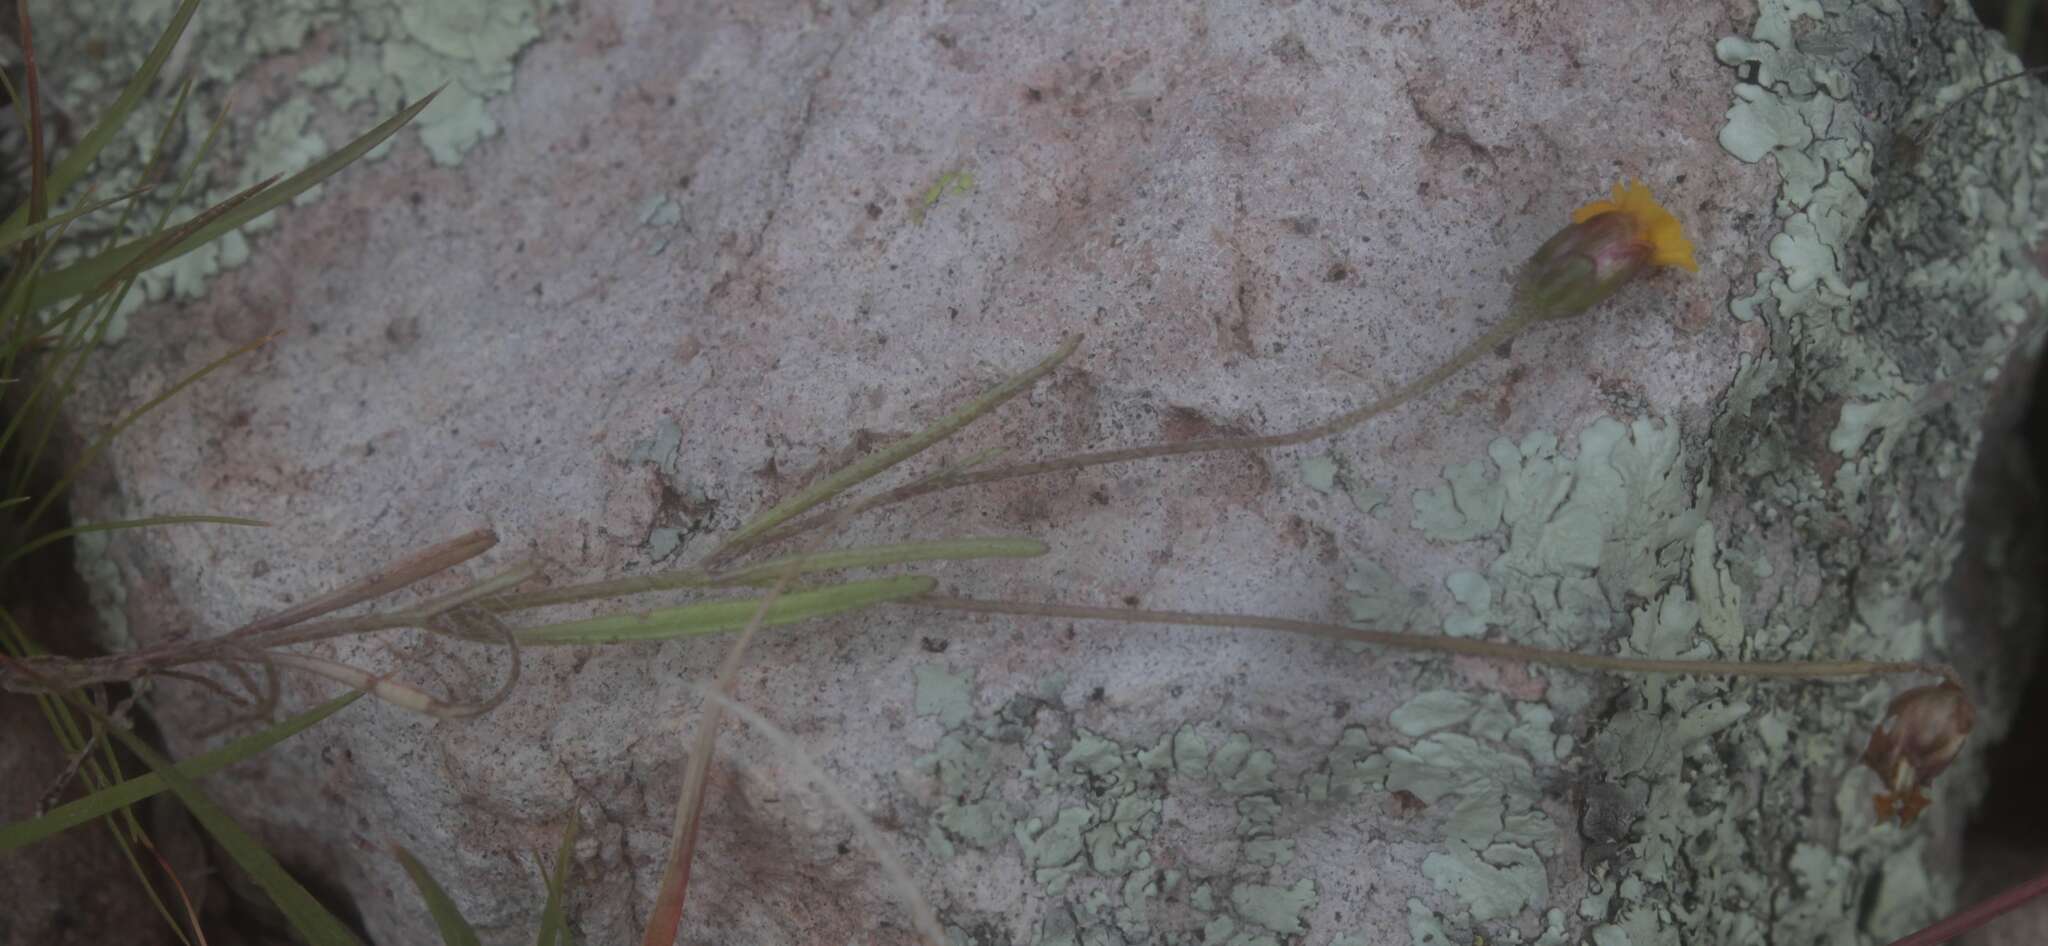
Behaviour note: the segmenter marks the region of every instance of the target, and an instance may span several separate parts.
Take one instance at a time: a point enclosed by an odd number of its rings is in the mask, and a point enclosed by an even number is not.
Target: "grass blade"
[[[341,170],[398,131],[436,98],[437,89],[326,157],[187,234],[147,263],[152,266],[175,259],[282,205]],[[32,308],[78,295],[102,284],[138,259],[154,240],[146,236],[44,276],[35,289]]]
[[[840,470],[759,515],[728,538],[710,558],[729,557],[754,538],[938,443],[1001,404],[1026,390],[1035,382],[1063,362],[1078,347],[1080,336],[1068,336],[1054,353],[1032,368],[1013,377],[986,392],[967,405],[900,442]]]
[[[558,848],[555,866],[548,883],[548,893],[539,923],[536,946],[557,946],[564,936],[566,907],[564,901],[572,868],[573,846],[578,827],[578,820],[573,808]]]
[[[0,557],[0,568],[48,544],[84,534],[171,525],[204,523],[267,528],[269,523],[252,519],[211,515],[166,515],[137,519],[85,524],[43,534]]]
[[[708,793],[708,774],[723,714],[722,705],[707,702],[699,721],[677,806],[666,863],[657,890],[657,896],[643,932],[642,946],[675,946],[690,884],[703,807]],[[791,581],[787,571],[754,604],[743,631],[733,639],[710,693],[729,693],[748,646]]]
[[[402,846],[393,845],[393,852],[419,891],[446,946],[481,946],[478,936],[445,891],[419,861]]]
[[[514,632],[520,645],[589,644],[660,640],[716,633],[744,628],[762,603],[758,597],[707,602],[521,629]],[[885,579],[851,582],[779,596],[763,617],[764,626],[778,626],[926,594],[936,586],[935,580],[917,575]]]
[[[834,550],[775,558],[735,571],[714,576],[706,583],[716,585],[756,584],[772,582],[786,573],[795,576],[823,572],[911,563],[997,558],[1025,558],[1045,555],[1049,549],[1043,541],[1027,537],[987,537],[966,539],[923,541]]]
[[[126,122],[156,79],[197,9],[200,0],[184,0],[136,73],[132,76],[120,95],[95,124],[48,173],[47,192],[53,198],[60,197],[79,179]],[[10,228],[22,226],[28,217],[28,207],[24,206],[13,212],[2,227]]]
[[[25,516],[20,528],[28,529],[57,498],[61,497],[78,475],[92,463],[116,437],[155,408],[234,359],[268,343],[272,337],[267,336],[236,347],[213,361],[195,370],[119,420],[90,444],[73,464]]]
[[[29,167],[31,180],[28,223],[34,224],[43,221],[51,197],[47,172],[39,70],[31,20],[26,0],[17,3],[18,37],[22,52],[28,109]]]
[[[0,853],[13,850],[131,805],[163,791],[167,786],[162,777],[152,772],[115,784],[55,808],[37,819],[0,825]],[[329,717],[364,695],[358,690],[204,754],[179,762],[175,768],[187,778],[199,778],[258,754]]]
[[[149,191],[150,187],[144,186],[115,197],[92,201],[55,215],[31,225],[0,229],[0,253],[9,250],[22,241],[37,237],[48,231],[65,226],[74,220],[135,198]]]
[[[75,709],[95,719],[163,779],[222,850],[261,887],[304,940],[312,946],[363,946],[362,942],[278,863],[260,843],[161,753],[73,693],[64,692],[61,698]],[[9,660],[25,677],[41,677],[21,662]]]

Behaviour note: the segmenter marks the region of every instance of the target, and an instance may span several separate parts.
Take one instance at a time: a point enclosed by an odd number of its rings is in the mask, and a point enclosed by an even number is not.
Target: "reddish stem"
[[[2039,875],[1971,906],[1933,925],[1893,942],[1889,946],[1936,946],[1984,925],[1993,919],[2030,901],[2048,894],[2048,870]]]

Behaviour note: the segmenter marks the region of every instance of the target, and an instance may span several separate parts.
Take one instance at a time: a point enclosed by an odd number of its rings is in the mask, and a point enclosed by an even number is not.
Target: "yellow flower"
[[[1587,311],[1654,266],[1675,266],[1697,272],[1692,249],[1675,217],[1656,202],[1646,186],[1631,181],[1613,188],[1613,199],[1594,201],[1573,212],[1573,222],[1550,238],[1519,271],[1515,291],[1517,307],[1528,317],[1546,320],[1574,317]]]
[[[1634,222],[1638,237],[1650,245],[1652,252],[1648,262],[1655,266],[1676,266],[1697,273],[1693,247],[1683,234],[1681,225],[1674,215],[1656,201],[1647,185],[1634,181],[1613,186],[1611,200],[1596,200],[1574,211],[1572,219],[1576,223],[1582,223],[1596,216],[1609,212],[1624,214]]]

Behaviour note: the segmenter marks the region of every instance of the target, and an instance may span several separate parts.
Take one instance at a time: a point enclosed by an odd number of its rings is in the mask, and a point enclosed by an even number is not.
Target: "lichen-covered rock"
[[[137,640],[230,625],[484,521],[562,580],[635,573],[685,560],[858,445],[902,434],[1080,330],[1084,354],[960,443],[1033,454],[1311,424],[1430,368],[1504,315],[1513,269],[1580,204],[1627,175],[1652,183],[1700,249],[1698,276],[1661,275],[1584,318],[1541,326],[1417,402],[1330,441],[1287,451],[1129,464],[947,494],[856,523],[846,541],[1028,530],[1055,547],[1043,560],[934,570],[965,593],[1296,616],[1660,657],[1947,659],[1960,665],[1994,737],[2011,702],[2011,560],[1963,560],[1966,504],[2000,370],[2048,286],[2034,267],[2034,92],[2010,83],[1945,115],[1909,157],[1895,136],[2013,64],[1958,4],[1760,1],[1753,22],[1704,5],[1475,3],[1045,5],[583,4],[551,21],[491,110],[503,132],[448,168],[407,144],[292,212],[200,300],[140,312],[135,335],[99,364],[81,418],[101,419],[228,346],[273,329],[285,337],[125,437],[91,517],[208,510],[269,519],[269,530],[162,529],[110,545]],[[898,608],[773,632],[740,675],[738,696],[796,734],[904,855],[960,943],[1748,943],[1847,943],[1900,933],[1949,905],[1958,826],[1979,783],[1967,752],[1914,829],[1878,825],[1856,756],[1896,685],[1622,678],[1372,652],[1264,634],[959,617]],[[482,719],[440,723],[369,703],[273,752],[265,774],[216,786],[235,811],[349,890],[374,935],[393,943],[432,936],[384,841],[418,850],[481,929],[510,938],[533,924],[547,851],[565,816],[584,820],[573,912],[584,940],[629,942],[652,903],[701,686],[726,650],[710,640],[531,653],[513,698]],[[849,828],[754,734],[723,737],[683,942],[900,942],[908,917]],[[444,691],[472,692],[499,672],[492,651],[399,632],[316,649]],[[225,714],[209,695],[164,685],[156,709],[175,738]]]

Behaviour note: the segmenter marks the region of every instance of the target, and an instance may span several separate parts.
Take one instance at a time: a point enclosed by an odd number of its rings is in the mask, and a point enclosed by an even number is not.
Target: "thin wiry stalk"
[[[1270,630],[1396,649],[1502,659],[1577,669],[1629,673],[1653,673],[1819,680],[1902,674],[1928,674],[1954,680],[1954,671],[1944,665],[1918,662],[1853,660],[1762,662],[1670,659],[1584,654],[1505,642],[1354,628],[1343,625],[1248,615],[1099,607],[930,595],[898,602],[902,606],[948,611],[1111,622]]]
[[[728,560],[754,545],[759,536],[931,447],[1025,391],[1067,359],[1080,344],[1080,335],[1069,335],[1055,351],[1033,367],[1002,382],[968,404],[907,438],[836,472],[754,518],[728,538],[705,559],[708,568]]]
[[[850,820],[855,831],[874,854],[883,871],[910,910],[915,924],[928,946],[943,946],[948,940],[933,910],[911,877],[907,868],[866,816],[791,735],[754,710],[716,690],[699,688],[706,700],[732,714],[760,734],[825,795],[829,802]]]
[[[266,663],[298,670],[326,678],[352,688],[364,690],[372,695],[402,708],[443,719],[471,718],[490,711],[509,697],[521,674],[520,647],[509,626],[488,615],[480,615],[484,619],[494,622],[510,652],[510,667],[506,679],[492,695],[479,702],[462,703],[433,696],[416,686],[340,662],[296,653],[273,651],[244,653],[233,657],[247,662]]]
[[[199,946],[208,946],[199,914],[184,885],[180,880],[172,866],[153,842],[145,836],[141,841],[142,846],[150,853],[175,892],[185,912],[185,918]]]
[[[883,493],[858,505],[860,511],[891,505],[928,494],[970,486],[1110,464],[1210,452],[1263,450],[1303,444],[1337,434],[1399,407],[1440,384],[1488,352],[1512,340],[1539,320],[1519,311],[1501,321],[1432,370],[1376,400],[1306,428],[1275,434],[1208,438],[1092,452],[953,474],[916,482]],[[812,517],[749,541],[732,541],[712,559],[723,560],[744,551],[787,539],[841,519],[830,513]]]
[[[332,592],[250,623],[229,633],[226,638],[248,644],[249,639],[266,632],[297,624],[398,591],[430,576],[455,567],[489,551],[499,540],[491,529],[478,529],[411,554],[380,570],[357,579]]]
[[[1889,946],[1938,946],[1986,924],[1998,917],[2036,899],[2048,896],[2048,870],[2039,875],[1966,908],[1933,925],[1893,942]]]
[[[705,787],[724,705],[712,702],[704,707],[691,751],[673,825],[668,859],[657,891],[657,898],[643,935],[642,946],[674,946],[685,904],[706,792]],[[783,592],[791,579],[786,572],[764,595],[745,629],[735,640],[721,666],[713,692],[728,695],[749,643],[763,624],[776,598]]]

